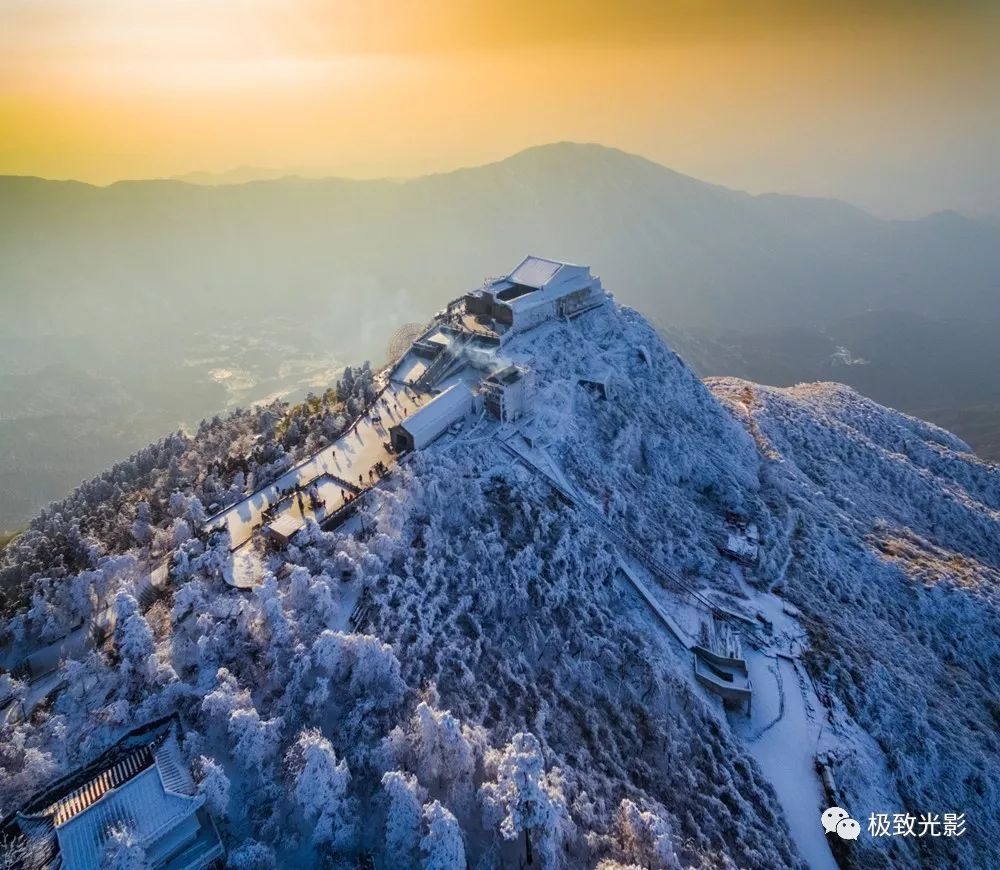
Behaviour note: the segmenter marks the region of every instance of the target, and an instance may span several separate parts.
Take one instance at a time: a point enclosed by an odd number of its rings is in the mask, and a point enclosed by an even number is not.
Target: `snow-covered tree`
[[[412,775],[399,771],[389,771],[382,777],[382,786],[388,798],[388,805],[386,817],[385,848],[387,859],[395,867],[405,870],[416,867],[421,835],[422,804],[425,793]]]
[[[118,593],[115,599],[115,611],[116,617],[114,635],[115,647],[119,657],[124,676],[123,681],[127,695],[133,699],[137,698],[144,685],[156,672],[157,666],[153,633],[135,598],[127,592],[122,591]]]
[[[143,663],[155,650],[153,635],[148,623],[142,615],[137,600],[130,594],[124,591],[117,594],[115,601],[115,615],[116,619],[115,638],[117,650],[122,659],[132,665]]]
[[[234,710],[229,717],[228,732],[233,744],[233,755],[247,774],[251,774],[258,778],[264,778],[267,771],[276,759],[281,721],[277,718],[265,720],[261,718],[257,710],[252,706]]]
[[[404,757],[413,767],[421,783],[435,794],[448,797],[459,805],[464,805],[471,797],[473,776],[476,763],[476,735],[448,711],[436,709],[422,700],[417,706],[405,736]]]
[[[196,767],[200,776],[199,791],[205,798],[208,809],[219,819],[226,819],[228,811],[231,787],[230,780],[221,765],[212,758],[201,755],[197,760]]]
[[[142,501],[137,504],[136,508],[135,519],[132,528],[132,533],[136,541],[141,545],[146,545],[152,540],[152,531],[150,509],[149,503]]]
[[[502,751],[491,753],[487,763],[496,768],[496,781],[483,784],[479,792],[484,809],[484,824],[490,827],[498,826],[504,840],[515,840],[524,834],[526,861],[531,864],[536,849],[544,867],[555,867],[558,842],[568,821],[565,800],[559,787],[545,771],[541,748],[537,739],[531,733],[517,733]]]
[[[265,640],[268,662],[272,672],[277,679],[284,680],[284,673],[291,657],[289,654],[295,635],[293,624],[285,611],[282,597],[276,577],[269,572],[260,586],[254,591],[259,603],[263,622],[267,636]]]
[[[7,726],[0,730],[0,802],[5,806],[14,806],[25,800],[38,788],[38,784],[50,781],[58,770],[57,761],[52,752],[37,746],[29,745],[27,741],[29,733],[26,727],[22,726]]]
[[[426,833],[419,843],[423,854],[423,870],[463,870],[467,865],[464,841],[461,829],[454,815],[437,800],[424,806],[423,816],[426,827]]]
[[[312,658],[322,672],[348,688],[349,693],[354,696],[365,695],[366,701],[376,708],[387,709],[397,704],[401,699],[406,687],[400,675],[400,665],[391,647],[372,635],[346,634],[327,630],[322,632],[313,645]]]
[[[354,803],[349,794],[351,776],[346,761],[337,759],[333,746],[317,729],[300,732],[296,743],[289,754],[288,765],[294,777],[294,796],[296,804],[312,827],[312,839],[315,844],[327,844],[335,850],[342,850],[351,843],[355,832]]]
[[[248,707],[251,703],[250,693],[246,690],[241,688],[235,676],[227,668],[219,668],[216,674],[216,685],[214,690],[206,694],[202,701],[201,710],[207,717],[210,723],[224,728],[228,728],[231,715],[237,710]]]

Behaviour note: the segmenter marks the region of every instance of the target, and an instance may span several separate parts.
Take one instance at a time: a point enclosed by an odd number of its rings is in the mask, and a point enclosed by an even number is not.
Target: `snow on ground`
[[[815,751],[820,724],[809,714],[794,664],[786,658],[772,658],[751,650],[746,654],[754,690],[751,720],[747,723],[742,715],[734,716],[734,724],[774,789],[784,812],[793,840],[812,870],[838,870],[818,818],[826,807],[815,767]],[[812,709],[819,709],[818,701]]]
[[[263,563],[262,555],[259,551],[254,540],[248,540],[242,544],[230,553],[223,571],[223,577],[229,585],[242,589],[251,589],[257,586],[262,582],[265,569]]]
[[[965,813],[970,823],[963,838],[861,837],[851,851],[873,865],[990,866],[1000,863],[996,823],[1000,786],[982,772],[998,764],[996,639],[1000,634],[1000,470],[972,456],[961,441],[938,427],[879,406],[840,384],[809,384],[787,389],[768,388],[732,379],[711,379],[711,389],[754,436],[767,461],[760,481],[772,532],[762,559],[762,576],[796,606],[809,640],[802,661],[834,715],[823,744],[833,736],[834,774],[847,808],[859,819],[873,813],[935,814]]]
[[[746,656],[754,692],[749,719],[740,712],[730,715],[734,731],[741,736],[775,790],[786,817],[793,840],[812,870],[837,870],[837,865],[818,819],[827,806],[816,768],[816,749],[822,729],[823,707],[788,655],[750,650]],[[683,647],[689,648],[699,641],[700,630],[710,616],[679,595],[662,589],[657,593],[651,592],[644,568],[626,553],[619,553],[622,572],[655,615]],[[731,572],[743,591],[751,593],[750,612],[765,615],[777,640],[772,649],[800,643],[805,634],[784,608],[778,595],[758,593],[746,588],[741,567],[733,563]],[[520,439],[511,438],[506,443],[541,472],[557,490],[579,501],[580,495],[545,450],[528,448]]]
[[[970,833],[962,840],[846,844],[857,866],[998,867],[996,735],[1000,472],[969,457],[958,439],[838,389],[813,385],[783,392],[732,381],[702,383],[636,313],[608,305],[571,323],[552,323],[513,341],[508,352],[532,363],[539,385],[532,427],[545,438],[544,452],[508,438],[531,462],[521,462],[494,438],[500,427],[482,418],[400,463],[348,524],[328,533],[311,524],[280,554],[256,554],[246,569],[258,582],[249,594],[224,585],[230,547],[177,534],[174,589],[147,614],[132,613],[98,654],[62,666],[68,687],[23,724],[7,724],[0,754],[0,797],[11,802],[97,753],[133,723],[180,709],[191,731],[186,747],[192,764],[215,760],[231,789],[215,808],[231,855],[261,853],[279,866],[320,866],[331,857],[351,865],[368,853],[379,866],[410,868],[443,853],[483,868],[520,866],[530,838],[542,867],[648,866],[769,870],[832,865],[818,816],[823,797],[813,764],[816,751],[828,753],[844,806],[860,820],[868,812],[968,812]],[[621,570],[621,556],[638,553],[635,577],[682,634],[696,634],[707,617],[703,597],[772,625],[742,629],[755,695],[749,720],[695,683],[691,657]],[[364,478],[385,435],[364,422],[335,449],[343,467],[325,453],[283,479],[286,487],[322,472]],[[60,624],[68,598],[101,578],[37,582],[31,613],[7,632]],[[738,569],[720,554],[730,512],[751,518],[761,532],[761,558],[753,570]],[[272,496],[266,493],[225,515],[236,546]],[[599,399],[577,380],[599,366],[612,372],[612,399]],[[349,632],[347,619],[365,589],[372,613],[363,632]],[[185,456],[164,450],[161,477],[172,488]],[[695,595],[644,566],[665,564]],[[209,493],[233,491],[232,479],[220,479]],[[168,502],[156,483],[142,497]],[[183,532],[182,510],[166,521]]]
[[[331,474],[363,488],[370,484],[369,472],[380,461],[389,466],[396,458],[386,447],[389,427],[403,420],[428,401],[432,396],[391,382],[385,387],[375,407],[382,416],[382,423],[375,423],[369,414],[358,420],[349,430],[323,450],[291,469],[271,484],[209,519],[208,525],[213,527],[224,524],[230,535],[231,546],[235,549],[246,543],[260,526],[263,512],[281,501],[284,493],[298,486],[305,487],[324,474]],[[326,513],[333,513],[345,503],[345,493],[336,484],[325,487]],[[296,504],[291,510],[301,514]]]

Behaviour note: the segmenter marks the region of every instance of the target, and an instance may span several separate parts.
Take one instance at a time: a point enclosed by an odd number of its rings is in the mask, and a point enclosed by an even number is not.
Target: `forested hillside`
[[[695,596],[649,575],[650,594],[677,618],[705,595],[749,612],[771,600],[796,632],[795,653],[815,691],[815,715],[842,795],[859,820],[871,812],[966,812],[969,832],[961,839],[871,839],[845,844],[838,857],[849,867],[989,866],[1000,860],[992,822],[1000,799],[989,773],[1000,761],[996,729],[1000,472],[973,457],[958,438],[830,384],[779,390],[727,379],[704,385],[638,313],[610,305],[519,339],[539,378],[535,425],[546,437],[531,455],[550,466],[558,487],[498,447],[487,423],[470,424],[410,457],[362,505],[359,520],[327,533],[312,525],[283,550],[268,551],[264,581],[250,593],[226,586],[227,536],[198,533],[209,507],[232,502],[294,461],[289,432],[313,446],[323,441],[326,412],[365,394],[366,377],[293,413],[279,404],[206,422],[192,436],[174,435],[142,451],[48,510],[0,556],[5,587],[27,593],[1,635],[6,661],[64,633],[111,602],[118,620],[106,643],[64,665],[68,686],[0,734],[0,804],[9,810],[39,786],[96,754],[134,724],[178,710],[189,727],[184,748],[236,867],[348,865],[368,853],[380,867],[515,867],[530,853],[542,867],[805,867],[798,815],[818,818],[819,785],[809,782],[817,807],[790,805],[772,780],[744,711],[728,710],[693,679],[690,654],[621,575],[621,553],[608,527],[672,571]],[[737,567],[719,551],[732,514],[752,519],[760,529],[762,556],[753,567]],[[171,556],[170,584],[151,606],[139,606],[137,593],[150,564]],[[577,383],[598,361],[612,371],[614,391],[604,400]],[[6,675],[4,691],[27,699],[33,687]],[[360,623],[349,619],[362,595],[368,606]]]

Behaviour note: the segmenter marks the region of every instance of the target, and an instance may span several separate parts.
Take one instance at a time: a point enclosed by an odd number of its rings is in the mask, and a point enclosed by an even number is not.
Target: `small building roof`
[[[277,535],[285,539],[289,538],[301,529],[305,527],[305,520],[291,511],[286,511],[268,524],[267,528],[270,533]]]
[[[565,264],[544,258],[533,256],[528,256],[508,275],[508,280],[515,284],[537,289],[544,287],[554,278],[556,274]]]
[[[526,370],[516,365],[510,365],[492,373],[486,380],[493,383],[504,385],[509,385],[519,380],[526,374]]]
[[[411,435],[416,447],[428,443],[439,435],[450,425],[470,410],[472,403],[472,392],[466,384],[460,381],[453,384],[398,425]]]
[[[60,854],[66,867],[82,870],[101,870],[104,833],[115,825],[127,825],[139,842],[145,846],[167,832],[196,811],[205,800],[201,797],[173,793],[166,790],[155,766],[147,768],[116,790],[109,792],[87,810],[56,828]]]
[[[115,825],[127,825],[143,845],[151,844],[198,811],[204,802],[197,790],[181,754],[178,742],[180,720],[172,716],[135,729],[88,766],[61,779],[38,794],[23,810],[4,820],[0,834],[9,833],[15,826],[39,852],[74,870],[99,870],[108,831]],[[201,834],[206,855],[223,853],[213,828]]]
[[[502,294],[497,293],[496,298],[501,300],[513,310],[523,312],[538,306],[551,304],[554,299],[594,286],[595,279],[591,274],[588,266],[557,262],[536,257],[528,257],[511,274],[507,280],[521,286],[529,287],[530,291],[504,300]]]

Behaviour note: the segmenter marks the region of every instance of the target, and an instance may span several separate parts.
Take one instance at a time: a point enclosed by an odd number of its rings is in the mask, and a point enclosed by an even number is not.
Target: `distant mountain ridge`
[[[302,286],[309,266],[325,267],[332,281],[348,272],[365,271],[385,293],[399,285],[402,264],[413,299],[427,305],[445,282],[458,288],[478,282],[482,268],[506,263],[525,250],[541,250],[565,259],[600,263],[609,286],[634,287],[626,301],[640,305],[668,297],[672,322],[682,325],[729,326],[737,304],[741,323],[774,326],[850,316],[870,308],[904,307],[929,315],[981,315],[985,306],[1000,314],[995,292],[1000,260],[1000,228],[946,212],[916,221],[882,221],[840,201],[773,194],[754,196],[701,182],[639,157],[599,146],[564,143],[528,149],[497,163],[402,181],[285,178],[209,187],[168,180],[119,182],[104,188],[26,178],[0,178],[3,205],[0,220],[9,247],[20,255],[2,270],[6,285],[17,294],[27,279],[18,262],[90,267],[149,280],[149,267],[162,263],[170,267],[154,280],[196,293],[197,276],[229,274],[237,280],[222,291],[250,302],[271,281]],[[239,281],[247,260],[254,264],[257,281]],[[306,296],[318,287],[311,281],[297,289]],[[43,296],[54,291],[33,275]],[[67,240],[87,247],[66,250]],[[462,255],[473,244],[479,256]]]
[[[221,185],[240,184],[253,181],[272,180],[290,177],[300,177],[307,174],[296,171],[262,167],[242,166],[231,169],[216,172],[206,171],[194,171],[171,176],[167,179],[191,184],[206,185]]]
[[[730,330],[757,335],[787,330],[821,336],[830,325],[878,311],[901,310],[928,321],[1000,322],[1000,226],[944,212],[918,221],[882,221],[842,202],[772,194],[756,196],[701,182],[640,157],[595,145],[561,143],[531,148],[497,163],[401,181],[287,178],[212,186],[170,180],[126,181],[103,187],[22,177],[0,177],[0,285],[5,309],[0,328],[0,394],[10,397],[10,407],[35,407],[32,397],[17,398],[18,384],[58,395],[58,385],[34,382],[75,370],[74,380],[95,384],[94,391],[78,395],[84,419],[0,418],[0,485],[17,509],[0,508],[0,527],[17,525],[35,509],[107,463],[108,454],[88,455],[114,431],[114,444],[134,450],[169,426],[191,424],[232,404],[306,388],[312,377],[346,359],[383,358],[386,341],[400,322],[425,320],[448,294],[457,295],[530,252],[593,265],[610,288],[661,326],[706,335],[709,350]],[[877,398],[892,405],[915,386],[905,367],[892,360],[893,377]],[[768,380],[752,367],[728,368],[729,354],[715,354],[698,371]],[[813,377],[794,370],[809,367],[826,339],[788,357],[790,380]],[[123,417],[109,419],[98,410],[124,394],[132,397]],[[922,405],[906,404],[908,411],[945,404],[939,388]],[[1000,403],[1000,395],[979,391],[968,399],[976,404]],[[945,395],[965,373],[951,367]],[[34,433],[44,432],[42,454],[30,447]],[[219,371],[239,371],[241,377],[221,382]],[[946,357],[956,349],[942,345],[928,350]],[[226,384],[249,384],[236,394]]]

